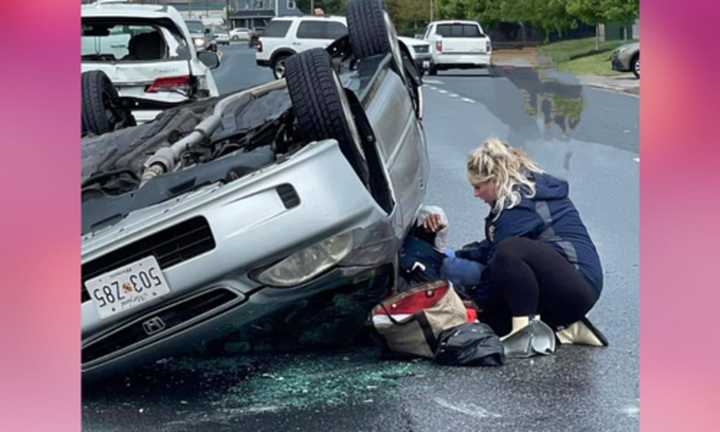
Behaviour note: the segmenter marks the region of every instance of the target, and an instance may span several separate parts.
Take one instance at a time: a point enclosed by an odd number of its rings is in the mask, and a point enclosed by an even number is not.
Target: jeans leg
[[[443,277],[449,280],[455,285],[466,287],[474,286],[479,284],[484,266],[478,262],[455,257],[454,254],[448,254],[450,255],[443,260],[443,264],[441,269],[441,273]]]

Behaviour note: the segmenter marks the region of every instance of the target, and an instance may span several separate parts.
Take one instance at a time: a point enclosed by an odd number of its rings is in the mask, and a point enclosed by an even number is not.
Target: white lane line
[[[444,94],[449,93],[445,90],[441,89],[437,89],[438,92],[442,94]]]
[[[640,161],[640,160],[641,159],[637,158],[632,159],[637,163],[641,162]]]
[[[443,82],[438,80],[430,79],[423,79],[424,84],[425,83],[434,84],[438,84],[442,85],[445,83]]]
[[[464,97],[460,99],[464,102],[465,102],[473,104],[477,102],[469,98]]]
[[[459,95],[452,93],[448,93],[448,96],[452,98],[458,98],[459,96]]]

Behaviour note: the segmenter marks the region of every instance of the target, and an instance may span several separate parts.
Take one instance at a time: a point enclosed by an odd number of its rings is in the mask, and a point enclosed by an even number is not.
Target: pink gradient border
[[[79,279],[79,73],[78,52],[79,0],[3,0],[0,5],[4,25],[0,29],[4,43],[2,124],[4,165],[0,173],[4,201],[0,221],[4,236],[0,259],[3,265],[3,301],[0,307],[3,355],[0,364],[0,431],[80,431],[80,345],[78,295]],[[718,105],[720,85],[715,73],[720,67],[716,30],[720,17],[720,7],[712,0],[690,2],[646,0],[641,5],[643,49],[643,75],[641,113],[641,431],[716,430],[720,414],[720,373],[716,305],[720,303],[716,244],[720,238],[718,215],[720,210],[718,164],[720,154]]]

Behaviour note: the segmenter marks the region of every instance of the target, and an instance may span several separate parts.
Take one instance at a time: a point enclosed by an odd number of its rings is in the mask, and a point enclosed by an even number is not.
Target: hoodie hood
[[[535,173],[534,177],[536,189],[536,194],[534,199],[545,200],[564,199],[568,197],[569,189],[568,183],[565,180],[559,179],[548,174],[540,173]]]

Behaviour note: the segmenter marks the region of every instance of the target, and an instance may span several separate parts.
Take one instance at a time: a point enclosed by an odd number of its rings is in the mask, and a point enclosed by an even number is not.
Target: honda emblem
[[[166,326],[164,322],[161,318],[156,316],[147,320],[142,323],[143,328],[147,335],[149,336],[164,330]]]

